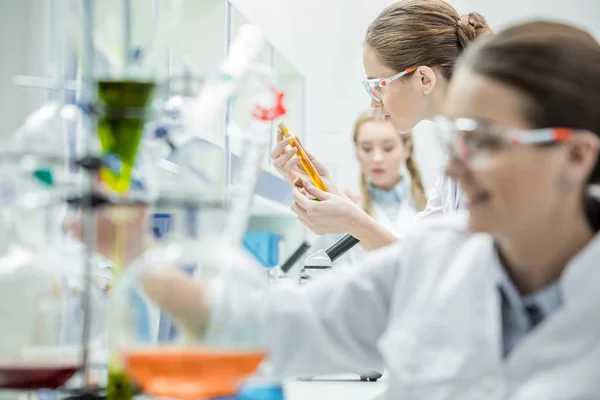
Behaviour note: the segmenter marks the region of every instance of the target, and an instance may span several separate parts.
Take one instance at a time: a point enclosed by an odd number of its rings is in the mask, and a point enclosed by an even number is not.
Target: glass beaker
[[[145,124],[150,115],[150,108],[156,83],[149,81],[121,80],[100,80],[97,85],[99,102],[102,106],[97,128],[97,133],[102,149],[105,165],[100,172],[100,177],[108,188],[118,193],[126,193],[130,186],[133,169]]]
[[[131,176],[145,124],[152,116],[152,100],[156,86],[164,76],[170,38],[177,27],[182,14],[183,0],[161,0],[154,2],[154,8],[149,7],[147,1],[133,0],[105,0],[92,2],[70,1],[70,9],[74,20],[79,21],[82,32],[78,34],[73,31],[71,35],[76,52],[80,60],[80,72],[85,83],[83,100],[90,103],[90,110],[97,116],[97,126],[91,125],[99,140],[104,163],[99,175],[107,188],[119,194],[127,193],[131,184]]]
[[[14,153],[9,157],[5,154],[0,157],[0,184],[5,195],[0,198],[2,210],[6,211],[1,221],[0,230],[10,235],[0,252],[0,319],[6,328],[0,331],[0,390],[31,390],[43,388],[54,389],[64,385],[82,366],[82,351],[83,307],[84,291],[81,254],[68,246],[62,235],[60,216],[65,204],[59,192],[49,189],[30,172],[42,166],[64,165],[64,160],[44,159],[27,154],[19,157]],[[90,295],[91,305],[94,311],[90,326],[93,339],[103,331],[100,293],[93,289]],[[29,214],[33,219],[23,218]]]
[[[230,244],[222,234],[228,211],[221,201],[183,200],[192,198],[201,199],[200,194],[190,195],[177,199],[160,197],[154,208],[157,214],[170,215],[171,230],[160,242],[131,264],[111,292],[111,347],[117,349],[126,372],[146,393],[154,396],[185,399],[205,399],[235,394],[242,381],[251,375],[265,356],[264,333],[260,324],[248,325],[242,330],[220,332],[218,326],[212,326],[202,313],[209,304],[210,293],[234,297],[237,305],[244,304],[244,298],[253,299],[263,293],[267,283],[260,267],[238,246]],[[159,339],[160,324],[167,314],[174,329]],[[140,329],[142,319],[150,321],[151,333]]]

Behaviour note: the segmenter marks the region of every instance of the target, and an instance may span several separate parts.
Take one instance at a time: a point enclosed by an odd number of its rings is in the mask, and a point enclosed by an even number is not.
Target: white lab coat
[[[389,381],[388,398],[396,400],[451,399],[471,400],[600,399],[600,268],[600,235],[568,265],[560,281],[564,305],[543,321],[514,348],[507,359],[502,358],[500,300],[497,288],[497,268],[492,238],[485,234],[471,234],[466,230],[467,213],[459,212],[422,222],[398,244],[371,253],[368,259],[358,265],[340,268],[303,287],[271,287],[267,293],[252,300],[246,296],[214,294],[211,299],[212,315],[208,336],[221,333],[223,328],[235,330],[259,326],[266,327],[270,366],[281,376],[311,376],[360,371],[385,363]]]
[[[464,200],[462,191],[458,187],[457,182],[444,174],[441,174],[438,178],[431,194],[428,198],[428,201],[425,209],[419,213],[419,217],[422,218],[433,216],[458,210],[463,204]]]

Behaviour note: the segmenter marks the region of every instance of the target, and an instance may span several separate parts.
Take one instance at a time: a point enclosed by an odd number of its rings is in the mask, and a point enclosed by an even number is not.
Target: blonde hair
[[[414,152],[414,147],[412,137],[412,133],[399,134],[408,151],[408,156],[406,160],[406,166],[411,178],[411,195],[417,207],[420,211],[424,209],[427,203],[427,199],[423,185],[421,175],[413,156]],[[361,114],[356,121],[354,125],[353,136],[353,140],[356,146],[358,140],[358,134],[363,124],[372,121],[382,121],[380,113],[377,109],[369,109]],[[361,171],[360,184],[362,207],[367,214],[373,216],[373,201],[365,173]]]

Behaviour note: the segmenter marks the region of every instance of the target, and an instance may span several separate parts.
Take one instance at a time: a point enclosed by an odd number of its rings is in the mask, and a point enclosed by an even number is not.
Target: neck
[[[532,294],[546,287],[553,282],[559,279],[568,262],[591,241],[594,235],[584,215],[580,214],[576,216],[558,216],[543,222],[537,222],[508,235],[496,238],[502,260],[516,287],[523,296]]]
[[[401,181],[402,177],[400,174],[395,180],[389,182],[389,183],[377,185],[372,185],[377,189],[379,189],[385,191],[389,191],[391,190]]]
[[[438,85],[435,89],[429,96],[429,100],[427,104],[427,108],[425,114],[425,119],[430,120],[434,117],[438,115],[442,114],[444,107],[446,95],[446,82],[438,81]]]

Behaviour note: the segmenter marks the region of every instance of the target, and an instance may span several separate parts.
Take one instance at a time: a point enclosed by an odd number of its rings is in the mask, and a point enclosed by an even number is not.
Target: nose
[[[382,102],[379,101],[379,102],[372,98],[371,99],[371,107],[374,108],[381,108],[382,106]]]
[[[382,161],[383,159],[383,152],[379,149],[374,149],[373,156],[373,161],[378,162]]]

